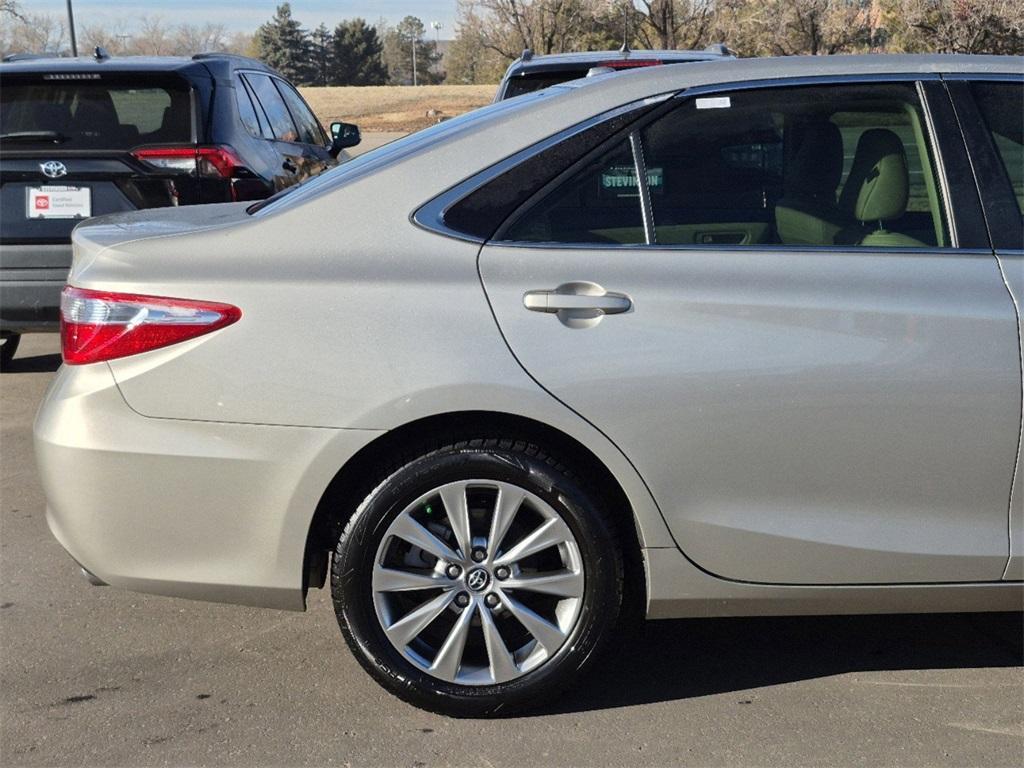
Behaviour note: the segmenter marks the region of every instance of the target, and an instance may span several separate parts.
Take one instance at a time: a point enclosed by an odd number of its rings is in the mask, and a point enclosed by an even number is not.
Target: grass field
[[[299,89],[325,127],[337,120],[356,123],[365,131],[415,131],[438,121],[438,116],[427,116],[428,111],[433,110],[449,118],[492,102],[497,85],[438,85],[412,87],[391,86],[343,87],[308,87]]]

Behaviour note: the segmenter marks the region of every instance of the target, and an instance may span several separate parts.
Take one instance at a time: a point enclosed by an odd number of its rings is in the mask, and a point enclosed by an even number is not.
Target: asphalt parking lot
[[[1018,766],[1024,762],[1024,677],[1020,615],[967,615],[679,621],[653,623],[605,656],[583,685],[546,710],[504,721],[452,720],[415,709],[387,695],[363,673],[342,642],[327,595],[314,591],[306,615],[208,604],[89,587],[48,532],[31,449],[31,424],[35,409],[60,360],[56,336],[27,336],[11,368],[0,375],[2,474],[0,535],[0,761],[4,765],[243,765],[530,766],[793,765]]]

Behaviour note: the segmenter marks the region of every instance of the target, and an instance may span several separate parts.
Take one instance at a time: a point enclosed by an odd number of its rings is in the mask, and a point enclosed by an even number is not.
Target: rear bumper
[[[98,581],[138,591],[173,596],[295,610],[304,609],[303,571],[306,542],[314,510],[331,479],[347,460],[378,432],[197,422],[142,417],[128,407],[118,391],[107,364],[62,368],[54,379],[37,416],[34,429],[37,463],[47,501],[47,520],[53,534],[73,558]]]
[[[2,260],[0,264],[0,330],[15,333],[57,331],[59,327],[60,292],[66,283],[72,258],[72,247],[69,243],[57,245],[4,245]],[[56,264],[60,266],[37,266]]]

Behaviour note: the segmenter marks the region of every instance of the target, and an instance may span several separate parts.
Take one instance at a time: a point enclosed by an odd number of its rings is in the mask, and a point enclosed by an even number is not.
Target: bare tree
[[[909,51],[929,51],[959,53],[991,53],[1020,55],[1024,50],[1024,4],[1016,0],[897,0],[886,5],[896,47]]]
[[[146,16],[142,17],[137,33],[133,36],[132,45],[133,52],[144,55],[169,55],[174,53],[175,44],[170,30],[159,15],[153,16]]]
[[[65,22],[62,17],[48,14],[26,14],[19,17],[12,16],[0,26],[0,55],[7,55],[13,53],[37,53],[56,55],[64,54],[67,43]]]
[[[714,14],[714,8],[711,0],[639,0],[643,18],[642,23],[637,31],[637,36],[646,47],[664,49],[692,49],[706,46],[710,41],[708,37]]]
[[[746,0],[719,0],[715,7],[712,33],[742,55],[748,56],[769,55],[823,55],[869,49],[872,39],[871,0],[763,0],[757,3]]]
[[[508,59],[516,58],[523,49],[529,48],[537,53],[546,54],[574,49],[594,18],[594,3],[587,0],[466,0],[460,4],[464,12],[474,14],[480,21],[480,38],[485,48],[496,52]]]
[[[18,20],[24,21],[25,17],[21,11],[18,3],[13,0],[0,0],[0,15],[12,17]]]
[[[200,26],[186,23],[179,24],[171,34],[174,52],[180,55],[191,55],[203,52],[218,52],[226,50],[228,41],[226,28],[221,24],[214,24],[208,22]]]

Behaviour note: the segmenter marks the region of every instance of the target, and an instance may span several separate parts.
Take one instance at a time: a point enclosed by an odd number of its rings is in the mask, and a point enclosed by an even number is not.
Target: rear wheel
[[[0,365],[7,366],[13,359],[21,340],[21,334],[5,334],[0,341]]]
[[[383,686],[415,705],[464,717],[504,713],[550,700],[576,676],[614,626],[622,601],[623,558],[615,545],[606,511],[563,467],[535,447],[511,440],[493,439],[451,444],[405,464],[371,492],[339,538],[332,566],[332,592],[340,627],[360,662]]]

